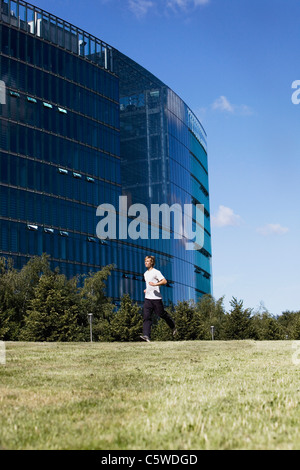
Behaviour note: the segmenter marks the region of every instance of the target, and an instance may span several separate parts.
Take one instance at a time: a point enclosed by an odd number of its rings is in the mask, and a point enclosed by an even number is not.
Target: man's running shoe
[[[149,337],[145,335],[141,335],[140,337],[143,341],[147,342],[151,342],[150,341]]]

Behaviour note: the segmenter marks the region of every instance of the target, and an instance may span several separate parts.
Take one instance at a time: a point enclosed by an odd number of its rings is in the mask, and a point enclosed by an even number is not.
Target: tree
[[[87,315],[89,313],[93,313],[93,335],[96,341],[112,341],[110,322],[111,323],[114,313],[114,306],[109,298],[107,298],[105,291],[107,279],[114,267],[114,265],[109,265],[104,267],[99,272],[91,273],[85,278],[83,286],[81,289],[81,322],[85,329],[86,340],[89,335]]]
[[[244,309],[242,300],[238,301],[234,296],[230,302],[231,310],[226,316],[224,324],[224,332],[226,339],[231,340],[240,340],[252,338],[253,334],[251,330],[251,309]]]
[[[278,324],[280,325],[284,332],[284,337],[286,337],[293,340],[299,340],[300,338],[300,311],[284,311],[277,319]]]
[[[193,340],[197,339],[197,321],[195,321],[195,311],[196,307],[194,302],[192,301],[183,301],[179,302],[175,307],[174,312],[174,318],[176,326],[177,332],[176,339],[181,340]]]
[[[13,268],[12,260],[7,260],[4,258],[0,258],[0,340],[10,340],[15,332],[15,329],[18,329],[18,325],[11,325],[14,317],[14,310],[12,307],[12,302],[14,290],[14,286],[16,281],[16,272]]]
[[[34,297],[30,302],[26,315],[24,328],[19,338],[26,341],[81,341],[84,337],[81,329],[78,323],[78,319],[80,314],[80,297],[77,286],[77,278],[67,280],[65,276],[56,272],[51,272],[40,277],[38,284],[34,289]]]
[[[117,312],[114,315],[112,320],[110,324],[111,332],[112,337],[114,341],[136,341],[141,333],[143,324],[140,307],[135,303],[134,305],[133,303],[129,295],[130,294],[124,294],[121,300],[121,305]]]
[[[258,340],[279,340],[284,339],[284,328],[281,326],[276,317],[275,317],[267,310],[262,302],[261,303],[259,308],[251,318],[252,328],[254,334],[254,338]]]
[[[225,312],[223,304],[224,297],[222,297],[216,301],[211,295],[207,294],[202,297],[196,304],[195,317],[194,322],[197,336],[197,339],[203,340],[207,340],[211,339],[211,326],[214,326],[215,339],[221,339],[223,332],[223,327]]]
[[[34,290],[39,281],[41,275],[50,273],[49,261],[48,256],[44,255],[31,258],[25,266],[19,271],[14,268],[12,260],[3,258],[0,259],[0,339],[7,340],[18,340],[24,324],[24,320],[28,306],[34,295]]]

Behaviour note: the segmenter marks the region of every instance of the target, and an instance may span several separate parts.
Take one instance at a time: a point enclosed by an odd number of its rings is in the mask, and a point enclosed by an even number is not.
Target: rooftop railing
[[[6,23],[19,29],[57,45],[68,51],[84,58],[112,72],[113,72],[113,48],[90,34],[59,18],[37,7],[22,0],[0,0],[1,4],[0,15],[0,21]]]
[[[202,125],[199,120],[192,111],[188,108],[188,126],[189,128],[196,137],[206,151],[207,151],[207,146],[206,133]]]

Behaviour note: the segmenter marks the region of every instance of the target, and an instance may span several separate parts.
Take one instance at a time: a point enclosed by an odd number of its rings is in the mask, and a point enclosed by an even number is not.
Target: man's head
[[[154,267],[155,263],[155,257],[151,255],[145,257],[145,265],[148,269]]]

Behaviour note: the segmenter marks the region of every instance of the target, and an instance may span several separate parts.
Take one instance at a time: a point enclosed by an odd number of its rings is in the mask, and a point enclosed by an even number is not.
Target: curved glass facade
[[[150,253],[156,256],[158,266],[169,282],[163,293],[166,304],[185,299],[196,299],[205,293],[211,292],[211,252],[207,156],[205,131],[193,113],[179,97],[155,77],[130,59],[98,39],[66,22],[23,1],[1,0],[0,35],[1,42],[0,61],[0,255],[14,258],[16,268],[20,268],[32,256],[48,252],[53,266],[57,266],[69,277],[94,271],[105,265],[114,263],[116,268],[108,282],[107,294],[117,302],[125,292],[135,300],[142,303],[144,286],[143,277],[145,256]],[[101,240],[97,238],[96,229],[99,218],[95,212],[101,203],[112,204],[118,210],[121,195],[127,196],[128,206],[139,203],[150,209],[152,204],[204,204],[204,243],[202,249],[186,251],[182,240],[157,238],[120,238]],[[162,235],[162,225],[157,230]]]
[[[151,240],[151,247],[165,254],[163,258],[159,256],[159,266],[170,281],[164,295],[169,303],[185,299],[197,299],[205,293],[211,293],[211,245],[209,199],[208,169],[205,132],[197,118],[184,102],[170,89],[158,79],[138,64],[116,50],[114,56],[115,69],[120,79],[120,101],[122,189],[131,203],[145,204],[150,212],[152,204],[166,204],[170,207],[177,204],[182,208],[186,204],[202,204],[204,208],[203,226],[204,236],[203,248],[187,252],[184,239],[175,239],[174,226],[174,219],[170,217],[172,233],[170,239],[164,240],[162,235],[158,240]],[[160,235],[163,230],[163,222],[160,218]]]

